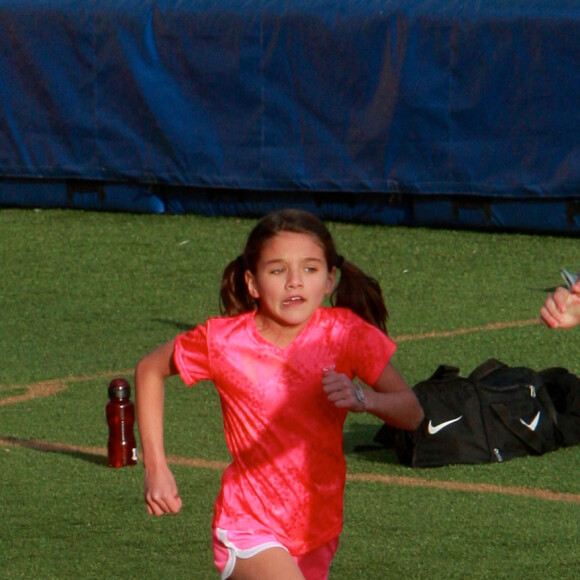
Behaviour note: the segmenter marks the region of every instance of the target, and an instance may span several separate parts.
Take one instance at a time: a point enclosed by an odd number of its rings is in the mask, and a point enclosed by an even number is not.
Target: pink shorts
[[[233,531],[227,531],[219,528],[214,530],[212,543],[214,555],[214,562],[223,580],[229,578],[234,569],[237,558],[245,559],[254,556],[264,550],[275,547],[287,550],[277,539],[274,535],[266,532],[260,533]],[[292,556],[307,580],[327,580],[329,571],[330,565],[338,547],[339,539],[338,537],[319,548],[301,556]]]

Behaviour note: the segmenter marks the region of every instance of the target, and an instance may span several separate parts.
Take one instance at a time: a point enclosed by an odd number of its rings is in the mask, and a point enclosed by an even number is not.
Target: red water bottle
[[[135,407],[130,398],[130,384],[124,379],[118,378],[111,381],[108,388],[109,401],[106,406],[106,416],[109,429],[108,450],[108,462],[111,467],[121,467],[137,464],[137,448],[134,433]]]

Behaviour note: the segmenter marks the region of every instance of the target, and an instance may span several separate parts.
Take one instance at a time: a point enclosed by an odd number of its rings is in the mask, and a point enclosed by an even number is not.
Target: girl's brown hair
[[[249,295],[245,280],[245,270],[255,274],[258,261],[264,245],[267,241],[281,232],[303,233],[315,237],[323,250],[329,271],[334,267],[340,269],[340,279],[331,296],[331,305],[349,308],[365,320],[387,333],[386,325],[388,314],[379,283],[355,265],[338,254],[331,234],[322,221],[311,213],[301,210],[285,209],[270,213],[260,220],[249,235],[243,254],[228,264],[223,274],[220,291],[220,305],[222,313],[230,316],[253,310],[256,306],[255,300]]]

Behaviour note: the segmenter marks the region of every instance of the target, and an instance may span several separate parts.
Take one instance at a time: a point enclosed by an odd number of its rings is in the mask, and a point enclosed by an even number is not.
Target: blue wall
[[[335,216],[367,221],[573,231],[578,228],[575,211],[580,189],[580,33],[580,3],[545,0],[489,0],[485,2],[441,0],[326,1],[206,0],[0,0],[0,205],[77,207],[137,211],[174,212],[259,213],[271,204],[301,203]]]

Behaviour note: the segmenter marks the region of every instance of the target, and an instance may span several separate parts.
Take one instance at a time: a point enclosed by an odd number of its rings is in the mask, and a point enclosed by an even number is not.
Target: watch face
[[[359,388],[359,389],[356,390],[355,395],[358,401],[362,403],[364,400],[364,394],[363,390]]]

